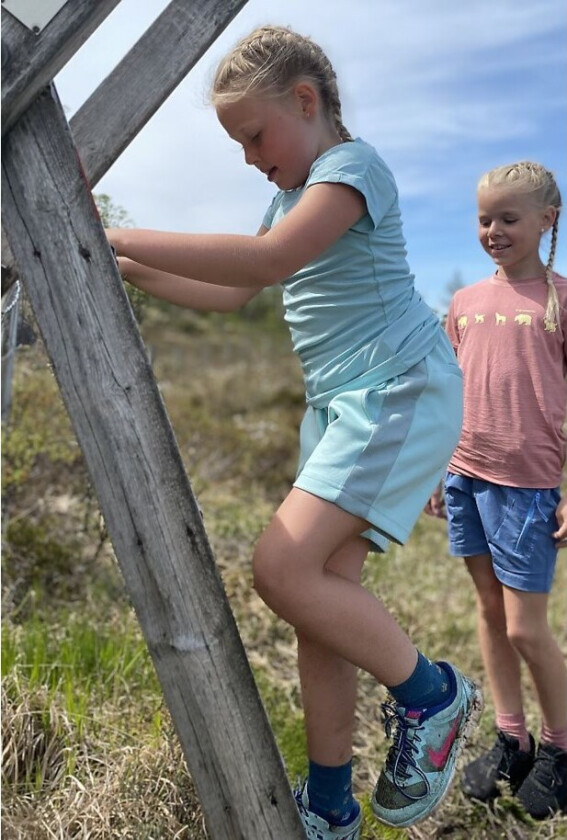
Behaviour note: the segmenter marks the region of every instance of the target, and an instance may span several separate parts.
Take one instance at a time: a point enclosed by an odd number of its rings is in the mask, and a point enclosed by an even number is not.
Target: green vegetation
[[[19,352],[11,418],[3,439],[3,624],[2,637],[3,833],[10,840],[47,840],[51,838],[150,840],[205,840],[201,811],[150,661],[101,520],[80,453],[43,350],[37,345]],[[275,326],[272,301],[263,301],[239,317],[199,316],[155,304],[145,306],[142,330],[191,481],[203,509],[206,527],[254,673],[292,782],[306,770],[293,632],[269,612],[251,587],[250,559],[254,542],[293,480],[303,397],[300,372],[284,330]],[[443,523],[422,517],[408,546],[392,548],[386,558],[370,556],[365,583],[382,596],[421,647],[431,656],[452,658],[480,680],[482,669],[476,641],[473,592],[462,563],[448,557]],[[388,747],[380,720],[381,693],[367,675],[361,674],[355,767],[356,789],[367,811],[363,840],[481,840],[567,837],[567,816],[537,826],[525,818],[511,799],[504,798],[492,809],[468,802],[455,785],[443,807],[428,822],[403,831],[380,826],[369,813],[368,796]],[[567,566],[560,561],[552,603],[554,625],[567,653],[565,618]],[[490,698],[486,714],[469,756],[475,755],[492,742]],[[540,726],[534,702],[527,713],[533,730]]]

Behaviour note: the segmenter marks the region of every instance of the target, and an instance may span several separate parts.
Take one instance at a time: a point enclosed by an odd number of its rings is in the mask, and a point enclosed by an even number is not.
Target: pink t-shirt
[[[559,485],[565,456],[564,426],[567,406],[567,279],[554,275],[560,306],[560,322],[553,331],[545,330],[544,317],[548,288],[542,278],[511,282],[496,275],[458,291],[451,302],[446,328],[464,375],[464,418],[461,439],[448,468],[456,474],[484,479],[500,485],[530,488],[551,488]]]

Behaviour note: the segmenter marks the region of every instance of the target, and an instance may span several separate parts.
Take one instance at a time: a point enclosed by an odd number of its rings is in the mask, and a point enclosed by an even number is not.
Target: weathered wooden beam
[[[210,835],[215,840],[299,840],[305,838],[277,747],[262,706],[188,479],[126,295],[83,176],[65,117],[53,86],[40,95],[5,138],[1,167],[5,228],[91,476],[125,582],[138,617],[203,808]]]
[[[69,0],[40,33],[34,33],[2,7],[2,30],[1,34],[2,50],[2,136],[8,131],[39,93],[74,54],[98,26],[118,4],[121,0]]]
[[[125,148],[245,4],[246,0],[173,0],[106,79],[98,87],[71,120],[70,124],[78,151],[91,184],[96,183],[110,167]]]
[[[71,120],[71,128],[87,179],[93,188],[122,152],[248,0],[173,0],[111,73],[98,87]],[[2,279],[2,294],[6,292],[17,276],[9,249],[3,245],[3,261],[9,270]]]

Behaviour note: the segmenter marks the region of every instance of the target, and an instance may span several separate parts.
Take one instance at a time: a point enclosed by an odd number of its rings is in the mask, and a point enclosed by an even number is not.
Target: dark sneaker
[[[482,708],[482,695],[477,686],[448,663],[439,663],[447,673],[448,696],[455,698],[447,705],[424,711],[406,709],[392,703],[383,704],[387,737],[393,736],[393,742],[373,793],[371,803],[374,813],[378,819],[389,825],[398,827],[409,826],[429,816],[447,794],[455,772],[457,758],[464,744],[478,722]]]
[[[550,744],[540,743],[532,769],[518,791],[517,798],[529,814],[536,819],[545,819],[559,812],[567,812],[567,753],[558,747]]]
[[[360,809],[351,822],[345,826],[333,826],[310,810],[306,783],[294,791],[295,799],[308,840],[360,840],[362,820],[362,813]]]
[[[509,785],[512,793],[516,793],[533,766],[535,754],[535,742],[530,734],[530,751],[519,750],[519,740],[499,730],[497,734],[497,740],[491,749],[467,765],[464,769],[461,784],[463,792],[468,796],[484,802],[491,800],[501,793],[498,783],[505,783]]]

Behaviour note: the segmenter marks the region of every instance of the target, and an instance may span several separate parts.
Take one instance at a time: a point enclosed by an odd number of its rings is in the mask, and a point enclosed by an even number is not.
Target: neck
[[[342,143],[343,142],[335,128],[328,130],[322,134],[318,147],[318,157],[331,148]]]
[[[546,268],[542,261],[538,258],[537,260],[524,264],[520,264],[512,266],[498,266],[496,272],[499,278],[510,280],[512,282],[526,280],[541,276],[545,278]]]

